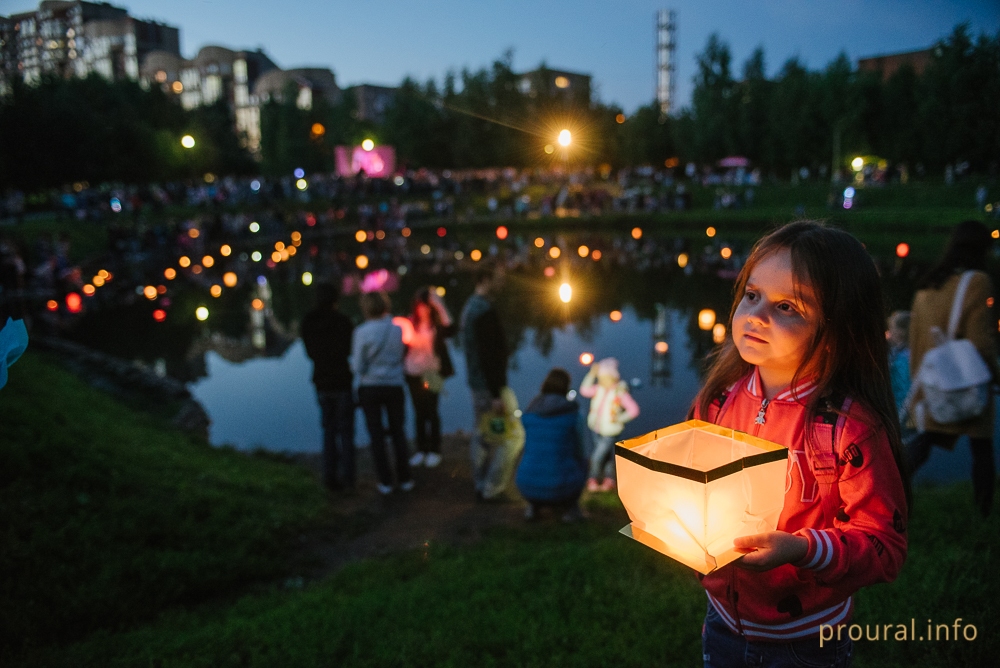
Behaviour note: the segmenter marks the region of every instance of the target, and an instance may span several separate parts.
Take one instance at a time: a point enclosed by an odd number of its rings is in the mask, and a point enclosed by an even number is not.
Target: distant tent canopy
[[[733,168],[738,168],[742,167],[744,168],[748,166],[750,162],[748,158],[740,156],[730,156],[720,160],[718,163],[718,167]]]

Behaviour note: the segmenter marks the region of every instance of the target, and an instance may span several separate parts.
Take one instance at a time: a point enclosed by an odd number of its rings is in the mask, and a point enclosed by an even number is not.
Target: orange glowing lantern
[[[622,318],[622,314],[620,311],[616,310],[610,313],[610,319],[614,322],[619,322]]]
[[[474,250],[470,252],[470,257],[473,261],[477,261],[477,262],[481,259],[482,255],[481,251],[477,250],[479,249],[474,249]]]
[[[726,325],[720,323],[716,323],[712,329],[713,335],[713,343],[720,344],[724,342],[726,337]]]
[[[654,350],[660,354],[666,354],[669,348],[667,341],[659,341],[654,345]]]
[[[82,309],[82,299],[79,294],[73,292],[66,294],[66,302],[67,310],[71,313],[79,313]]]
[[[410,319],[405,317],[398,316],[391,319],[393,323],[401,328],[402,332],[402,341],[406,346],[412,341],[415,331],[412,323]]]
[[[632,229],[631,234],[632,238],[637,240],[641,238],[643,233],[642,229],[638,227],[636,227]]]
[[[580,355],[580,363],[583,365],[590,365],[594,360],[594,356],[590,353],[584,353]]]
[[[743,556],[733,548],[734,538],[775,530],[783,504],[788,451],[784,447],[744,433],[698,420],[691,420],[622,442],[615,447],[619,494],[632,522],[622,529],[622,533],[702,573],[709,573]]]
[[[704,309],[698,313],[698,325],[701,330],[708,331],[712,329],[716,320],[716,313],[710,309]]]

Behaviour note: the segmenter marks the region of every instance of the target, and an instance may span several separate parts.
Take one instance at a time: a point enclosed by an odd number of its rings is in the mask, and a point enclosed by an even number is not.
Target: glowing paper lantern
[[[631,520],[622,533],[702,573],[710,573],[743,555],[732,547],[734,538],[775,530],[782,509],[788,452],[786,448],[741,432],[697,420],[691,420],[616,444],[616,460],[619,494]]]
[[[713,343],[720,344],[724,342],[726,337],[726,326],[721,323],[716,323],[712,329],[713,335]]]
[[[590,353],[584,353],[580,355],[580,360],[581,364],[585,365],[589,365],[594,361],[594,356]]]
[[[393,323],[401,328],[402,332],[402,341],[406,346],[412,341],[414,333],[414,328],[410,319],[405,317],[398,316],[391,319]]]
[[[704,309],[698,313],[698,325],[701,330],[708,331],[712,329],[716,320],[716,313],[710,309]]]
[[[620,311],[616,310],[611,312],[609,317],[613,322],[617,322],[621,320],[622,318],[622,314]]]
[[[910,249],[908,244],[904,242],[897,245],[896,249],[896,253],[898,257],[903,258],[907,256]]]

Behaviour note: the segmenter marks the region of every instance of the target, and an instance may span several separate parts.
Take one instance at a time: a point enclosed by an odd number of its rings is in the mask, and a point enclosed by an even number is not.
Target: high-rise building
[[[675,87],[676,29],[677,25],[676,12],[672,10],[658,10],[655,20],[656,34],[656,98],[663,116],[667,115],[674,109],[675,93]]]
[[[153,21],[140,20],[129,16],[126,9],[108,4],[75,0],[69,1],[43,0],[37,10],[0,19],[0,86],[5,89],[15,76],[30,84],[47,75],[60,77],[83,76],[95,72],[111,80],[138,79],[140,62],[153,50],[164,50],[179,55],[179,32],[177,28]]]

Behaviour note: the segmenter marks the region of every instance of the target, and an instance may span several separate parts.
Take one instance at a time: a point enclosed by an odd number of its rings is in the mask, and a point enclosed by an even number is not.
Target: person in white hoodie
[[[364,413],[369,433],[378,482],[378,491],[385,495],[393,493],[394,481],[386,449],[383,409],[388,419],[388,430],[392,438],[397,482],[402,491],[411,491],[414,485],[409,464],[408,446],[404,429],[405,402],[403,361],[405,353],[402,329],[391,321],[389,296],[383,291],[362,294],[360,304],[366,322],[354,330],[352,341],[351,368],[358,381],[358,399]]]

